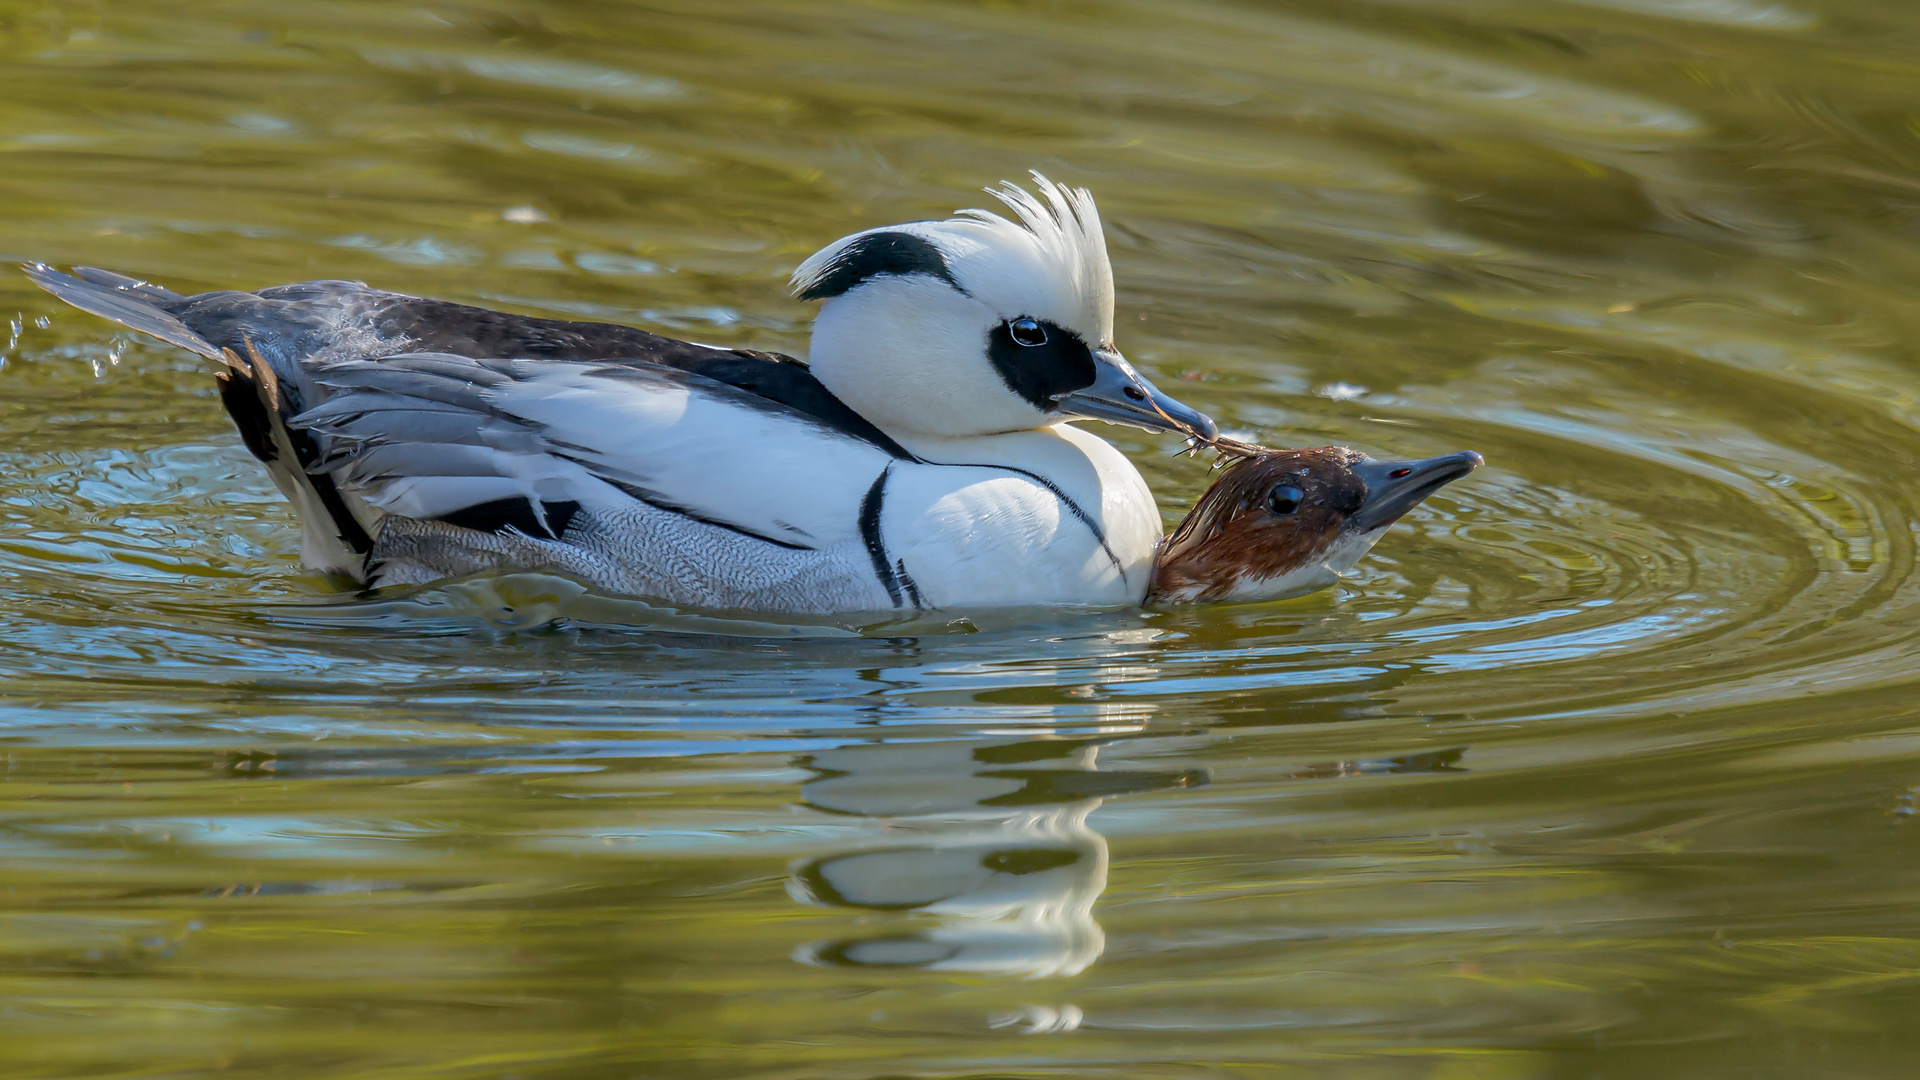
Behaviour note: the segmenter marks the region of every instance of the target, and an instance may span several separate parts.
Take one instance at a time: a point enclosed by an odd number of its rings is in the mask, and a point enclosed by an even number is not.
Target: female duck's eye
[[[1044,328],[1033,318],[1022,318],[1012,321],[1009,325],[1010,335],[1015,342],[1023,346],[1034,347],[1045,344],[1047,340]]]
[[[1267,497],[1267,508],[1276,515],[1290,515],[1296,511],[1304,497],[1304,493],[1298,487],[1284,484],[1271,489]]]

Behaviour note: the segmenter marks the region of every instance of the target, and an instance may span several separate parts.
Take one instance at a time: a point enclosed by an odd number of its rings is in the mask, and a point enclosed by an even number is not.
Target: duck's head
[[[796,296],[824,302],[813,328],[810,363],[820,382],[855,410],[891,435],[965,437],[1033,429],[1076,418],[1090,418],[1212,439],[1217,429],[1208,417],[1160,392],[1134,369],[1114,345],[1112,275],[1097,209],[1086,190],[1062,188],[1034,173],[1041,199],[1010,183],[990,191],[1012,210],[1018,222],[981,210],[963,210],[950,220],[917,222],[870,230],[841,239],[807,259],[792,276]]]
[[[1341,446],[1260,452],[1230,463],[1158,550],[1149,603],[1226,600],[1270,600],[1307,593],[1330,585],[1364,555],[1391,524],[1436,490],[1483,464],[1482,456],[1470,450],[1421,460],[1379,461]]]

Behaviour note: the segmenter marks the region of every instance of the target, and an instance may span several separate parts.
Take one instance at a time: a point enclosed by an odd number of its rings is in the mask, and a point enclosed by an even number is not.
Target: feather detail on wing
[[[302,525],[304,562],[309,566],[365,580],[379,515],[346,499],[331,476],[310,473],[309,468],[319,457],[319,449],[308,435],[289,426],[287,420],[298,408],[283,395],[276,372],[248,341],[245,358],[231,349],[222,349],[220,357],[227,369],[217,375],[222,400],[248,448],[265,466],[276,486],[293,502]]]
[[[308,372],[328,400],[290,420],[290,426],[313,435],[321,450],[307,471],[331,475],[343,489],[386,513],[459,523],[462,511],[507,500],[525,500],[547,534],[559,538],[552,507],[591,512],[633,500],[787,548],[816,548],[857,536],[858,500],[891,459],[887,451],[785,406],[698,375],[654,365],[542,360],[478,360],[446,354],[418,353],[318,365]]]

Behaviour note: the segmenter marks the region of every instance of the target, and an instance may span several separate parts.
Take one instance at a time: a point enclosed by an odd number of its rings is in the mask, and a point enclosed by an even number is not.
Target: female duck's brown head
[[[1433,492],[1484,463],[1479,453],[1467,451],[1421,460],[1379,461],[1342,447],[1274,451],[1245,446],[1243,457],[1227,466],[1181,524],[1161,543],[1147,602],[1280,599],[1327,587],[1359,560],[1391,524]]]

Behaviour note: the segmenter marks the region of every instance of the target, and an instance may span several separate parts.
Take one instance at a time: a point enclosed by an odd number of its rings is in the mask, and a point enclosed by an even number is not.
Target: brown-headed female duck
[[[1433,492],[1484,463],[1480,454],[1466,451],[1420,460],[1379,461],[1341,446],[1277,451],[1221,438],[1213,446],[1231,461],[1178,527],[1159,546],[1147,603],[1280,599],[1329,587],[1366,553],[1390,525]]]

